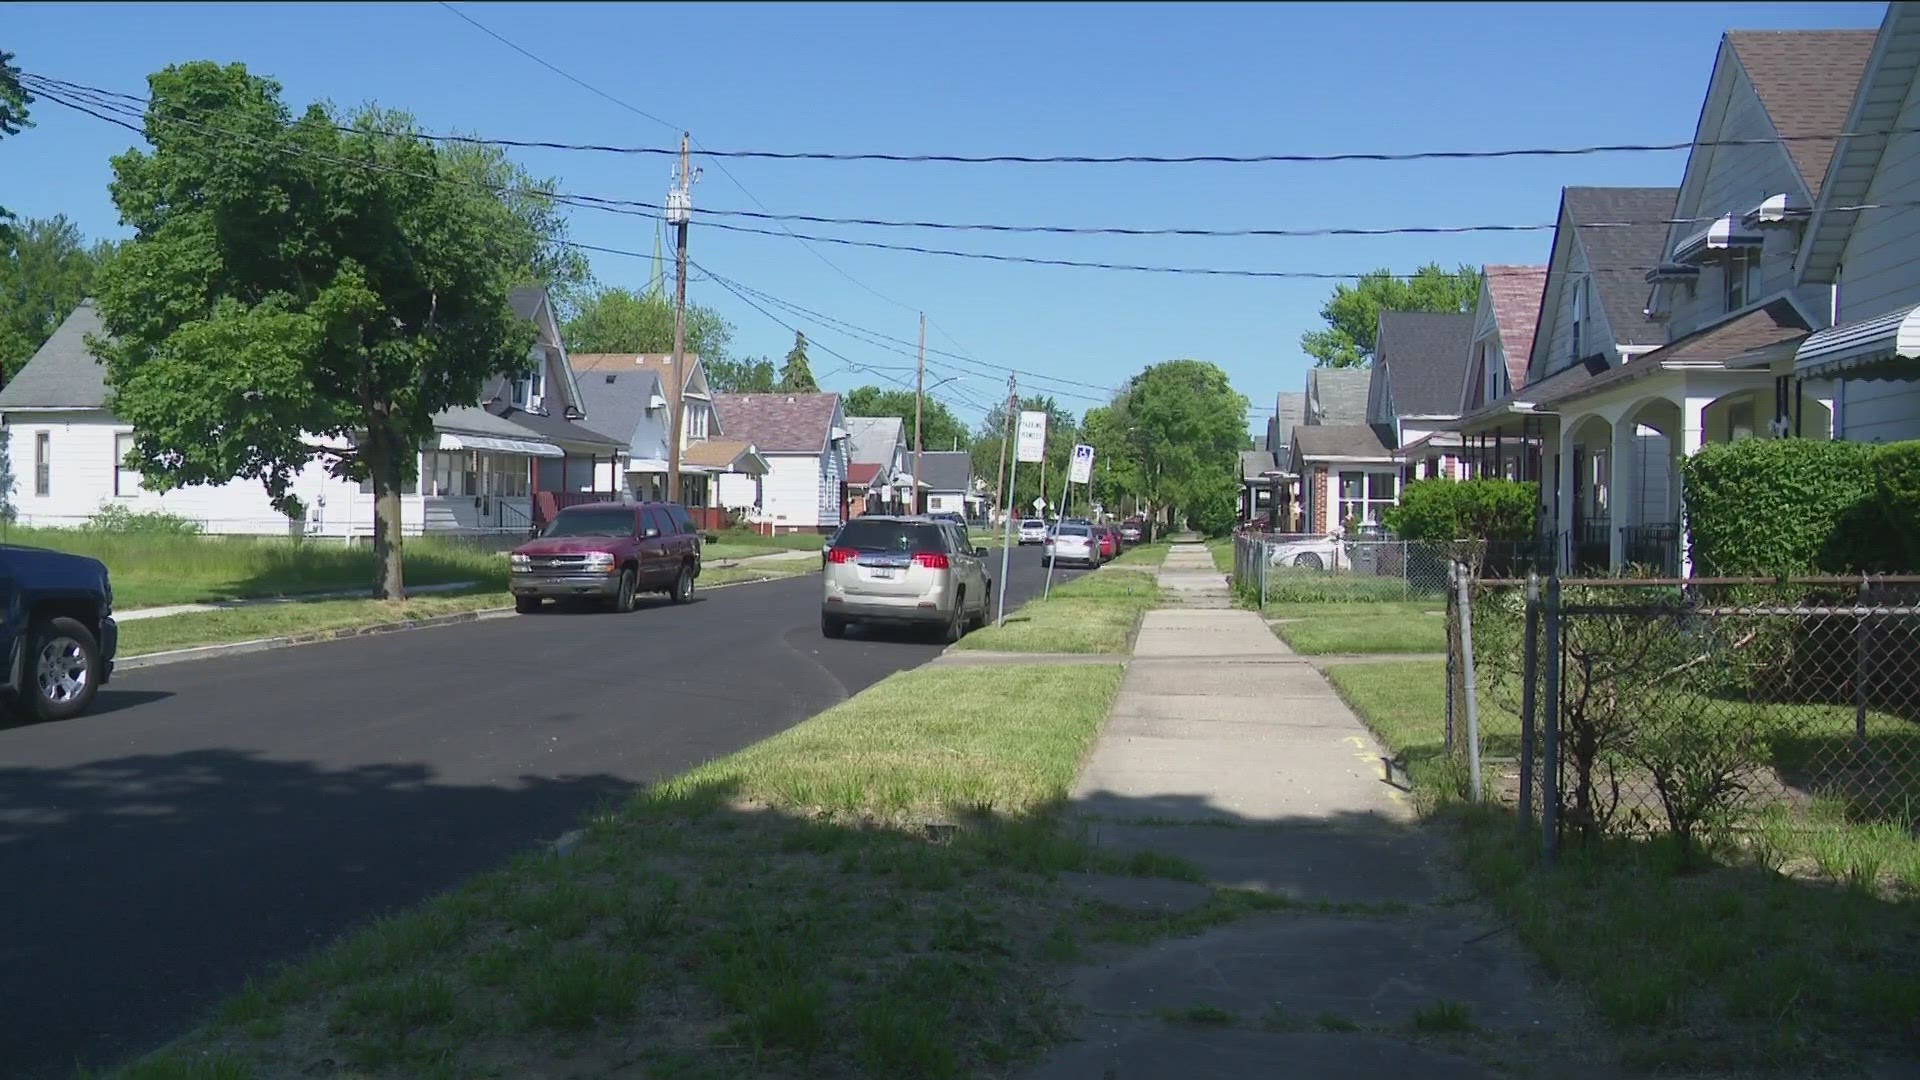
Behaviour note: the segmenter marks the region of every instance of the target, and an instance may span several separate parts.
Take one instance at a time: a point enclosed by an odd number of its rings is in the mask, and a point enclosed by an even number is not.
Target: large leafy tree
[[[1138,510],[1145,494],[1138,451],[1133,441],[1129,411],[1130,395],[1123,390],[1109,405],[1088,409],[1082,418],[1081,440],[1095,449],[1093,480],[1094,497],[1111,513],[1122,514]]]
[[[787,355],[780,370],[776,390],[785,393],[817,393],[819,388],[810,368],[807,352],[807,342],[803,332],[796,331],[794,344]]]
[[[847,416],[882,417],[899,417],[903,422],[909,450],[914,444],[915,394],[912,390],[865,385],[850,390],[843,397],[844,410]],[[922,419],[925,451],[971,448],[972,435],[965,424],[943,403],[929,396],[924,401]],[[977,475],[986,475],[975,467]]]
[[[1151,512],[1178,507],[1196,527],[1215,532],[1231,523],[1238,482],[1238,452],[1250,444],[1245,424],[1248,400],[1233,389],[1223,371],[1211,363],[1184,358],[1150,366],[1130,382],[1125,395],[1125,425],[1139,471],[1140,496]]]
[[[526,222],[498,197],[452,175],[440,153],[399,114],[368,108],[345,118],[317,104],[295,119],[281,100],[279,84],[235,66],[196,61],[151,75],[144,134],[151,151],[133,150],[113,159],[112,198],[136,237],[99,273],[95,291],[110,338],[93,344],[106,365],[112,410],[135,427],[135,452],[149,486],[165,489],[245,478],[260,481],[283,513],[304,512],[291,487],[295,474],[317,458],[336,476],[370,482],[374,498],[375,595],[395,600],[403,596],[400,495],[440,409],[473,403],[490,377],[523,371],[534,330],[509,309],[509,291],[528,276]]]
[[[18,68],[11,63],[14,54],[0,49],[0,136],[16,134],[29,123],[27,107],[33,100],[20,84]],[[12,215],[0,205],[0,240],[5,240],[11,228]]]
[[[1479,271],[1464,264],[1449,273],[1435,263],[1428,263],[1409,277],[1398,277],[1385,267],[1363,276],[1351,285],[1339,284],[1320,312],[1328,327],[1302,334],[1301,347],[1323,367],[1364,367],[1372,358],[1376,346],[1377,318],[1384,311],[1472,312],[1476,305],[1481,284]]]
[[[8,381],[80,301],[89,295],[96,267],[113,254],[115,245],[104,241],[87,248],[78,228],[64,216],[47,219],[27,219],[0,240],[0,371]]]
[[[553,193],[559,187],[558,179],[537,177],[507,156],[500,146],[477,143],[445,143],[437,151],[444,173],[496,194],[520,225],[500,240],[511,248],[509,255],[515,264],[526,268],[521,283],[545,287],[563,316],[571,313],[585,297],[595,281],[585,253],[568,243],[569,223]]]
[[[674,339],[674,307],[671,299],[661,294],[610,286],[591,291],[580,299],[562,327],[568,350],[585,353],[671,353]],[[711,374],[717,364],[726,362],[733,326],[712,309],[690,302],[686,309],[685,344],[687,353],[700,356]]]

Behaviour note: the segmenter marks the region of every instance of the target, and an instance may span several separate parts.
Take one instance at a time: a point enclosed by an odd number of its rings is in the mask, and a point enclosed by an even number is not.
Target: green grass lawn
[[[1206,540],[1206,546],[1210,553],[1217,570],[1223,573],[1232,573],[1235,567],[1235,541],[1231,536]]]
[[[175,604],[370,588],[375,574],[371,549],[327,541],[297,541],[271,538],[232,538],[16,528],[8,531],[7,543],[44,547],[95,558],[107,564],[117,607],[124,610]],[[402,550],[406,580],[415,585],[471,581],[501,589],[506,585],[507,567],[504,555],[431,538],[408,538]]]
[[[1126,549],[1113,561],[1113,565],[1132,567],[1158,567],[1163,563],[1171,545],[1169,541],[1162,540],[1138,545]]]
[[[1032,601],[1009,614],[1003,626],[988,626],[963,637],[957,647],[964,650],[1067,653],[1125,653],[1132,630],[1142,613],[1158,604],[1159,590],[1151,575],[1133,570],[1110,569],[1088,574],[1053,589],[1049,599]]]
[[[1444,604],[1437,599],[1432,602],[1405,601],[1271,604],[1264,610],[1267,619],[1286,620],[1274,626],[1276,633],[1298,653],[1309,655],[1352,653],[1420,653],[1445,652],[1446,642]]]
[[[801,550],[816,551],[829,537],[816,533],[789,533],[770,536],[757,533],[749,529],[727,529],[714,534],[717,539],[707,545],[710,549],[715,543],[757,549],[761,553],[772,550]]]
[[[118,1075],[128,1080],[191,1076],[240,1080],[301,1074],[313,1061],[330,1060],[345,1075],[396,1077],[602,1075],[606,1066],[651,1077],[791,1076],[952,1078],[1010,1073],[1071,1031],[1053,989],[1084,949],[1176,929],[1170,918],[1089,905],[1057,886],[1057,871],[1191,874],[1168,860],[1119,862],[1095,852],[1053,818],[1116,693],[1122,670],[1115,666],[918,670],[894,676],[788,731],[592,816],[572,853],[530,852],[433,901],[350,934],[309,960],[259,977],[215,1008],[197,1031]],[[1178,924],[1187,930],[1246,908],[1224,901]]]
[[[1329,572],[1290,567],[1268,567],[1265,598],[1269,604],[1294,603],[1373,603],[1426,599],[1421,594],[1410,593],[1405,581],[1396,575],[1387,577],[1346,572]],[[1258,580],[1248,583],[1254,597],[1258,597]],[[1435,605],[1443,606],[1444,602],[1437,593],[1430,596]]]
[[[1801,813],[1778,807],[1752,815],[1709,847],[1707,866],[1685,866],[1664,836],[1565,847],[1556,865],[1539,863],[1537,835],[1521,835],[1507,811],[1461,806],[1461,766],[1443,750],[1444,663],[1413,661],[1336,667],[1328,677],[1389,748],[1406,756],[1419,804],[1459,825],[1469,872],[1542,959],[1549,974],[1582,990],[1594,1011],[1616,1029],[1628,1067],[1664,1073],[1851,1075],[1850,1067],[1877,1053],[1912,1056],[1920,1019],[1920,845],[1899,826],[1851,824],[1842,808],[1817,802]],[[1519,727],[1512,714],[1483,702],[1484,743],[1489,757],[1513,755]]]

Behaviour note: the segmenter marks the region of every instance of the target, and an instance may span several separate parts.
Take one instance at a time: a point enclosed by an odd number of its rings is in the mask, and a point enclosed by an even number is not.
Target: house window
[[[1583,357],[1584,324],[1586,315],[1586,280],[1580,279],[1575,282],[1572,303],[1571,350],[1571,359],[1576,362]]]
[[[1363,525],[1379,525],[1385,508],[1395,504],[1399,477],[1393,472],[1341,472],[1339,476],[1339,493],[1338,516],[1340,525],[1357,520]]]
[[[707,407],[703,405],[693,405],[687,412],[687,425],[690,438],[697,439],[704,439],[708,437],[709,424]]]
[[[1725,274],[1725,311],[1730,312],[1740,309],[1750,302],[1758,282],[1758,261],[1753,252],[1744,250],[1732,254],[1726,263]]]
[[[115,456],[114,495],[118,497],[128,497],[137,493],[141,487],[142,475],[138,469],[127,466],[126,461],[134,449],[134,437],[129,431],[115,434]]]
[[[1479,404],[1486,404],[1506,397],[1510,392],[1503,353],[1497,341],[1481,342],[1482,383],[1485,389],[1484,395]]]
[[[34,461],[35,473],[35,495],[41,497],[50,496],[50,472],[51,468],[50,445],[50,433],[45,431],[36,432]]]

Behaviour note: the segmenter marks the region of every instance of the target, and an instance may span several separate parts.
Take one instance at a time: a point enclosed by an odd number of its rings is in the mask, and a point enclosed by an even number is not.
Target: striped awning
[[[534,440],[445,432],[439,436],[438,448],[442,450],[474,450],[500,452],[547,458],[565,457],[565,451],[553,444]]]
[[[1895,310],[1879,317],[1822,330],[1808,337],[1795,353],[1796,374],[1802,378],[1866,378],[1907,380],[1920,379],[1920,305]]]
[[[1755,249],[1762,246],[1764,238],[1759,232],[1736,222],[1734,215],[1728,214],[1716,219],[1703,229],[1684,238],[1676,245],[1672,257],[1676,262],[1689,263],[1715,258],[1727,252],[1743,249]]]

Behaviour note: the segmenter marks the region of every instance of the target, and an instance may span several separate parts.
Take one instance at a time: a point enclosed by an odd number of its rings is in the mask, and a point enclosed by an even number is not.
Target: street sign
[[[1075,444],[1070,466],[1070,482],[1084,484],[1089,482],[1094,458],[1094,448],[1085,444]]]
[[[1045,510],[1046,504],[1045,498],[1037,497],[1033,500],[1032,505],[1036,512]]]
[[[1043,411],[1021,411],[1019,420],[1016,461],[1036,464],[1044,461],[1048,414]]]

